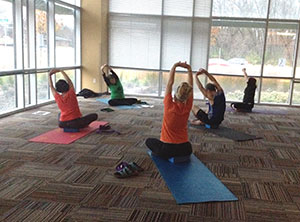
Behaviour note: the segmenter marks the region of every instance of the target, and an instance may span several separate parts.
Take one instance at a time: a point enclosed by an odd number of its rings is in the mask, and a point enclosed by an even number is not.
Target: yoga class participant
[[[79,129],[87,127],[93,121],[97,120],[98,116],[96,113],[90,114],[86,116],[82,117],[82,115],[80,111],[73,84],[71,80],[68,76],[63,70],[54,69],[49,72],[49,83],[51,91],[60,110],[59,119],[59,127],[64,128]],[[62,73],[65,80],[61,79],[57,81],[54,88],[51,76],[59,72]]]
[[[236,103],[232,103],[231,106],[234,109],[241,112],[251,112],[254,106],[254,104],[255,92],[257,87],[256,83],[256,79],[252,77],[249,78],[247,74],[245,67],[242,71],[247,82],[247,86],[244,91],[244,93],[243,102]]]
[[[106,64],[101,67],[101,69],[104,80],[106,83],[111,92],[111,98],[108,103],[112,106],[131,105],[141,102],[134,98],[125,98],[123,90],[123,87],[119,78],[115,72],[113,71],[111,67]],[[104,70],[107,67],[109,71],[109,74],[107,75]]]
[[[190,112],[192,107],[193,101],[193,78],[191,68],[189,64],[178,62],[172,68],[169,75],[169,79],[167,84],[164,101],[164,111],[162,127],[160,140],[155,138],[148,138],[146,141],[146,146],[151,150],[153,155],[159,156],[163,158],[168,158],[182,156],[189,156],[192,152],[192,146],[188,139],[188,132],[187,125]],[[179,85],[173,99],[172,94],[172,88],[174,83],[175,73],[177,67],[181,67],[187,69],[188,73],[188,82],[183,82]]]
[[[204,96],[204,97],[208,98],[208,111],[206,112],[199,108],[198,106],[194,105],[192,109],[193,113],[197,119],[192,122],[192,124],[197,125],[206,124],[210,125],[211,128],[217,128],[221,123],[224,119],[224,116],[226,107],[226,103],[225,96],[223,90],[215,78],[204,69],[198,69],[200,70],[196,73],[195,80],[198,87]],[[208,78],[212,83],[208,83],[205,88],[203,86],[200,81],[198,77],[203,74],[206,75]]]

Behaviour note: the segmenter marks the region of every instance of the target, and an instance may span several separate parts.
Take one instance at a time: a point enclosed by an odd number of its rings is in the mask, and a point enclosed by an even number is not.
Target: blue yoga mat
[[[178,204],[183,204],[204,202],[227,201],[234,201],[238,200],[231,192],[197,157],[192,154],[189,162],[174,164],[168,161],[155,156],[151,155],[151,151],[148,152],[152,159],[155,163],[177,203]]]
[[[126,105],[118,106],[114,106],[115,109],[115,107],[121,110],[133,109],[137,109],[142,108],[141,106],[134,104],[130,106]],[[95,99],[98,101],[106,104],[109,105],[108,102],[110,99],[108,98],[97,98],[99,99]]]

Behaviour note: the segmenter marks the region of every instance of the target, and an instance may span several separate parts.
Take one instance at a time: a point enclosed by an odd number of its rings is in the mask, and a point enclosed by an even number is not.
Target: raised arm
[[[54,87],[53,82],[51,76],[55,74],[57,71],[58,70],[50,70],[48,77],[48,80],[51,91],[54,97],[56,93],[57,93],[55,88]]]
[[[209,78],[210,81],[214,83],[216,87],[219,92],[223,92],[223,89],[222,88],[215,78],[205,70],[203,71],[205,71],[205,75]]]
[[[114,77],[116,80],[120,80],[119,79],[118,75],[114,72],[112,68],[110,66],[108,67],[111,73]]]
[[[174,83],[175,77],[175,72],[177,67],[179,66],[180,62],[176,62],[178,63],[175,63],[171,69],[169,74],[169,78],[167,84],[165,92],[165,95],[167,95],[171,93],[172,93],[172,87]]]
[[[74,89],[74,86],[72,81],[69,77],[63,70],[59,70],[62,74],[65,79],[69,85],[69,87]]]
[[[108,87],[110,84],[110,82],[106,75],[105,71],[103,70],[107,67],[109,66],[107,64],[103,64],[105,65],[101,66],[102,75],[105,82]]]
[[[199,89],[202,93],[204,96],[205,97],[207,97],[207,92],[205,88],[203,86],[199,79],[199,76],[203,74],[205,74],[205,70],[203,69],[198,69],[200,70],[196,73],[195,77],[196,85],[197,85]]]
[[[179,63],[178,66],[183,68],[187,69],[188,73],[188,82],[192,87],[193,85],[193,76],[191,68],[191,66],[185,62],[186,63]]]
[[[243,68],[242,71],[246,80],[247,82],[248,80],[248,76],[246,70],[246,68]]]

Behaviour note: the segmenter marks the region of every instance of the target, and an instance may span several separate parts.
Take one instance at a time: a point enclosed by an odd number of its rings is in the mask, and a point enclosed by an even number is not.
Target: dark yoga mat
[[[192,154],[189,162],[181,163],[177,164],[171,163],[167,160],[162,159],[158,157],[151,155],[151,150],[148,153],[156,165],[160,172],[168,187],[176,201],[177,204],[199,203],[202,202],[229,201],[234,201],[238,200],[224,184],[202,163],[197,157]]]
[[[226,108],[226,112],[236,113],[245,114],[245,113],[248,114],[259,114],[276,115],[285,115],[288,113],[284,110],[278,109],[270,109],[270,106],[269,109],[264,109],[260,107],[254,107],[252,111],[253,112],[241,112],[241,111],[239,112],[235,110],[230,107],[227,106]]]
[[[262,139],[263,138],[259,137],[241,132],[227,127],[219,126],[219,128],[215,129],[210,129],[204,128],[206,127],[202,125],[198,126],[192,125],[191,124],[188,126],[195,128],[208,131],[209,132],[218,136],[222,137],[236,141],[240,142],[245,141],[260,139]]]

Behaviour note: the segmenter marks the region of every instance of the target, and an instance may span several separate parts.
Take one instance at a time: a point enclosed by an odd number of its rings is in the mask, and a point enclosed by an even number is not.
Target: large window
[[[211,0],[179,0],[175,1],[169,0],[155,0],[151,1],[139,0],[110,0],[109,11],[110,9],[109,34],[109,64],[117,69],[120,76],[126,93],[129,94],[143,94],[147,95],[160,96],[164,95],[165,86],[168,76],[168,72],[175,62],[182,61],[186,61],[191,64],[193,69],[197,70],[201,67],[206,68],[207,63],[210,26]],[[186,74],[181,72],[176,75],[176,81],[175,85],[179,85],[183,81],[187,80]],[[197,98],[203,98],[198,91]],[[176,71],[184,71],[181,68]]]
[[[299,83],[295,83],[294,87],[293,102],[294,105],[300,105],[300,81]]]
[[[158,72],[148,71],[127,70],[115,70],[119,76],[121,81],[122,83],[123,81],[123,87],[127,89],[127,93],[130,94],[140,94],[156,96],[158,95],[158,91],[159,89],[158,84],[158,80],[159,76]]]
[[[210,55],[208,64],[209,68],[208,72],[215,73],[240,75],[242,68],[247,68],[249,75],[260,75],[261,69],[265,30],[265,23],[263,22],[239,21],[219,20],[213,20],[213,25],[211,28]]]
[[[74,9],[58,4],[55,4],[55,23],[56,45],[56,54],[55,52],[56,60],[56,65],[59,66],[68,66],[75,65],[75,32],[74,34],[75,26],[75,22]]]
[[[16,86],[15,77],[13,76],[5,76],[1,77],[0,75],[0,105],[1,103],[0,109],[0,113],[3,112],[16,108]]]
[[[36,16],[36,53],[37,65],[36,63],[37,68],[49,67],[48,66],[48,17],[47,2],[42,0],[36,0],[36,8],[35,12]]]
[[[264,76],[272,76],[293,77],[293,68],[294,54],[296,43],[296,33],[298,28],[298,24],[294,23],[280,23],[270,22],[268,31],[266,49],[265,53]]]
[[[48,86],[48,71],[55,67],[63,67],[70,76],[76,86],[80,86],[80,60],[80,38],[80,15],[79,0],[58,1],[54,0],[0,0],[0,114],[15,110],[20,109],[50,101],[53,99]],[[55,81],[62,77],[57,75]]]
[[[13,69],[14,67],[14,38],[13,19],[13,7],[12,0],[9,1],[5,0],[0,0],[0,70],[6,70]]]
[[[266,18],[267,16],[268,0],[213,0],[213,16],[236,17],[258,18]]]
[[[151,79],[158,88],[156,96],[163,96],[169,71],[174,63],[178,61],[186,61],[190,63],[194,72],[201,68],[205,68],[217,78],[224,89],[228,101],[242,101],[246,82],[243,77],[242,69],[246,67],[248,75],[257,78],[257,88],[255,102],[265,104],[277,104],[298,105],[299,83],[293,83],[300,81],[300,49],[299,45],[300,1],[296,0],[158,0],[151,1],[142,0],[110,0],[109,9],[110,13],[109,32],[109,63],[114,67],[118,68],[118,72],[126,72],[128,77],[123,79],[125,92],[132,95],[132,79],[139,79],[140,83],[156,72],[157,77]],[[185,70],[178,69],[176,85],[185,80]],[[195,87],[195,98],[203,98],[201,94]],[[135,93],[149,94],[149,92],[137,89]],[[132,74],[124,71],[130,69]],[[202,79],[205,84],[207,79]]]

